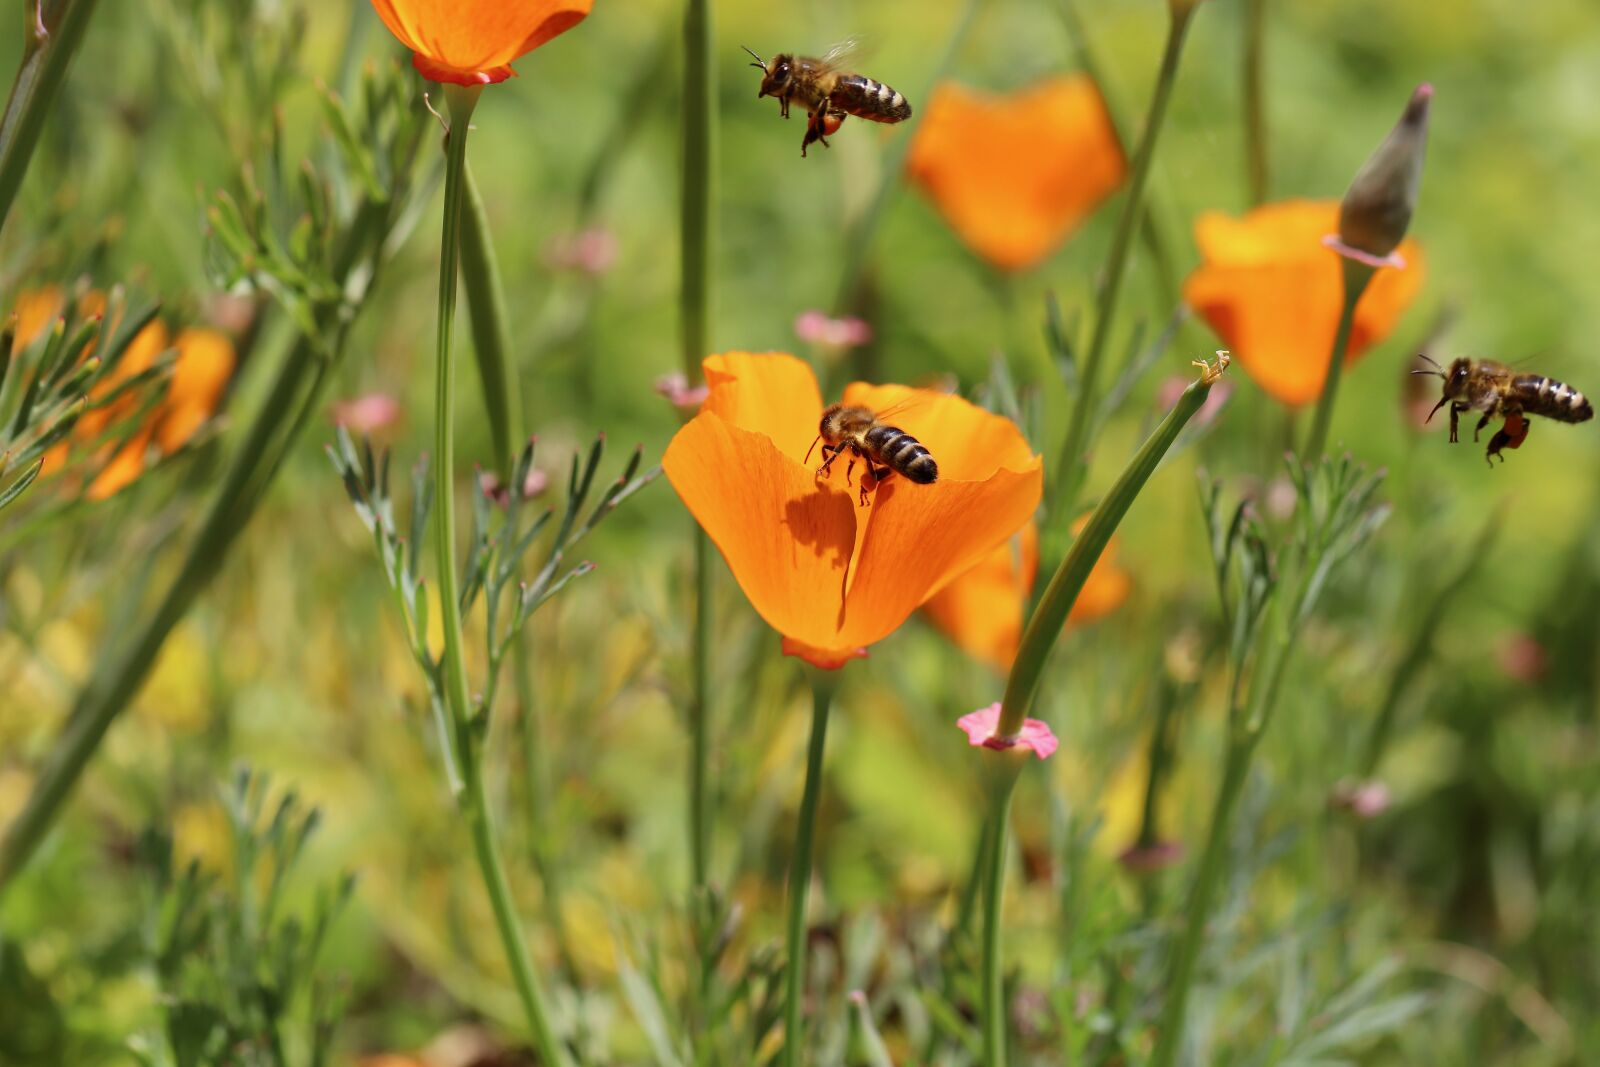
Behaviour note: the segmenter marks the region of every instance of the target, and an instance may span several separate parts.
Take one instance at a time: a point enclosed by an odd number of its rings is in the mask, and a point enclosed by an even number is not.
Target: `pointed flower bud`
[[[1392,254],[1406,234],[1417,199],[1426,148],[1427,120],[1433,89],[1429,83],[1418,85],[1397,125],[1355,176],[1340,206],[1338,241],[1329,240],[1329,246],[1343,255],[1375,267],[1404,265]]]

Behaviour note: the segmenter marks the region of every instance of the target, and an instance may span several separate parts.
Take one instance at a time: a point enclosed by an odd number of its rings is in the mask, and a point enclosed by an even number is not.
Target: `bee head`
[[[746,49],[758,61],[751,64],[762,70],[764,74],[758,93],[758,99],[767,96],[782,97],[788,89],[792,74],[793,58],[790,54],[777,54],[770,62],[762,61],[752,50]]]
[[[1471,370],[1471,361],[1465,358],[1457,358],[1452,363],[1449,369],[1445,374],[1444,395],[1448,397],[1455,397],[1463,395],[1466,391]]]

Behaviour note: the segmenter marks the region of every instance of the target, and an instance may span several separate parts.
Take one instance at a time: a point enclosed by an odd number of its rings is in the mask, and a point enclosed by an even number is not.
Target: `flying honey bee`
[[[839,68],[839,64],[855,48],[852,40],[837,45],[820,59],[783,52],[768,62],[746,46],[746,50],[756,61],[752,65],[764,71],[757,99],[771,96],[779,99],[782,117],[788,119],[791,101],[805,107],[808,122],[802,145],[802,156],[806,157],[808,146],[817,142],[828,148],[828,139],[849,115],[876,122],[891,124],[907,120],[913,111],[904,96],[886,84]]]
[[[1442,398],[1429,413],[1428,420],[1446,403],[1450,404],[1450,442],[1458,441],[1458,415],[1474,409],[1483,413],[1474,431],[1474,442],[1493,416],[1503,416],[1505,421],[1489,442],[1485,459],[1492,467],[1494,457],[1503,460],[1502,448],[1519,448],[1530,430],[1526,415],[1538,415],[1563,422],[1577,423],[1589,420],[1595,414],[1591,403],[1582,393],[1559,381],[1537,374],[1514,374],[1511,368],[1494,361],[1457,358],[1447,371],[1427,355],[1421,356],[1431,367],[1414,369],[1413,374],[1438,376],[1444,381]]]
[[[859,486],[859,507],[868,505],[866,474],[870,474],[876,487],[892,473],[898,473],[914,483],[931,484],[938,479],[938,466],[929,450],[910,434],[882,420],[903,408],[902,404],[877,414],[868,407],[835,403],[824,411],[819,424],[819,431],[803,462],[808,462],[819,441],[824,461],[816,472],[818,478],[827,476],[834,461],[845,452],[852,454],[846,470],[846,484],[850,485],[857,458],[865,461],[866,472]]]

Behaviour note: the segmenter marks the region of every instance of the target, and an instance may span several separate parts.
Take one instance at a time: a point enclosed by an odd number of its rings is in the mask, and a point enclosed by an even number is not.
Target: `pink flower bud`
[[[597,277],[606,273],[615,263],[618,252],[618,243],[614,233],[602,227],[593,227],[572,233],[556,236],[547,243],[544,256],[546,264],[553,269],[575,271]]]
[[[704,384],[690,388],[686,376],[679,371],[656,378],[654,387],[656,392],[665,398],[685,416],[694,415],[709,394],[708,386]]]
[[[794,326],[796,334],[802,341],[831,348],[842,349],[860,346],[871,341],[873,334],[870,325],[863,320],[855,317],[832,318],[818,310],[808,310],[797,317]]]
[[[1001,704],[997,702],[961,717],[956,725],[967,733],[970,745],[1004,751],[1015,748],[1031,750],[1039,759],[1046,759],[1055,752],[1059,743],[1047,723],[1034,719],[1026,719],[1019,733],[1013,739],[994,736],[1000,721]]]
[[[331,410],[331,417],[333,422],[358,435],[369,435],[395,423],[400,418],[401,408],[397,399],[389,394],[373,392],[334,403]]]
[[[1360,820],[1371,820],[1386,811],[1392,805],[1392,794],[1387,784],[1379,780],[1359,781],[1345,780],[1336,785],[1330,798],[1331,805],[1337,809],[1346,810]]]

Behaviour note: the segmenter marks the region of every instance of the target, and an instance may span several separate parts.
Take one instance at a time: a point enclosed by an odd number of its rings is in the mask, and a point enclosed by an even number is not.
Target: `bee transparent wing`
[[[862,38],[858,35],[851,35],[833,44],[819,59],[824,68],[835,69],[849,61],[861,58],[863,51]]]
[[[928,403],[930,398],[926,391],[919,392],[894,403],[881,410],[877,410],[873,413],[878,420],[883,421],[916,409]]]

